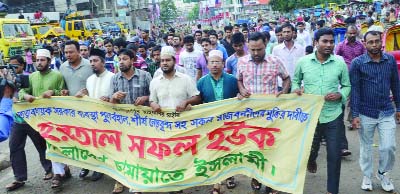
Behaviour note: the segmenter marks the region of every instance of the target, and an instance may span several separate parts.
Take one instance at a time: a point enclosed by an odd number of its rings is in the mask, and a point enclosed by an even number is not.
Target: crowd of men
[[[266,94],[278,96],[289,93],[322,95],[325,100],[316,129],[307,168],[310,173],[316,173],[318,152],[321,144],[325,144],[327,153],[327,177],[326,192],[330,194],[339,194],[341,159],[351,154],[346,140],[344,118],[345,110],[351,107],[349,120],[353,129],[358,129],[360,140],[360,166],[364,177],[360,177],[361,189],[372,190],[372,179],[375,173],[385,191],[394,191],[394,186],[389,176],[394,164],[396,119],[400,121],[400,88],[396,62],[393,56],[382,51],[382,35],[380,31],[370,30],[359,39],[359,28],[351,24],[347,26],[346,39],[335,47],[334,33],[332,29],[325,27],[323,22],[317,23],[317,30],[313,32],[307,30],[308,23],[300,20],[294,24],[286,21],[279,24],[273,21],[265,28],[263,19],[258,19],[258,25],[252,28],[238,25],[224,27],[223,31],[203,30],[199,24],[192,34],[179,35],[172,29],[164,35],[160,44],[149,37],[149,31],[141,32],[140,37],[108,39],[96,38],[91,42],[69,40],[65,42],[56,40],[36,52],[35,72],[29,76],[30,87],[21,89],[14,96],[15,100],[34,101],[36,97],[67,96],[81,97],[85,95],[94,98],[113,103],[150,106],[153,110],[159,112],[166,108],[173,108],[180,112],[190,111],[191,106],[236,97],[240,100],[249,97],[253,94]],[[62,189],[63,182],[72,176],[68,165],[47,160],[45,156],[46,142],[35,130],[20,118],[15,117],[9,140],[11,163],[15,180],[5,187],[9,191],[16,190],[24,185],[27,178],[27,163],[24,148],[28,135],[38,151],[44,172],[43,180],[51,180],[50,187],[56,190]],[[373,138],[376,127],[379,134],[379,165],[377,171],[373,170]],[[16,72],[22,74],[26,64],[21,56],[11,57],[10,63],[21,67]],[[123,193],[124,185],[116,181],[112,193]],[[234,189],[237,184],[233,176],[227,179],[227,188]],[[262,186],[256,179],[251,179],[251,189],[260,190]],[[103,174],[94,171],[91,178],[94,182],[102,178]],[[88,175],[89,170],[83,168],[78,176],[82,178]],[[220,193],[220,184],[215,184],[212,190],[214,194]],[[266,193],[280,193],[266,186]],[[130,188],[130,193],[141,193],[134,188]]]

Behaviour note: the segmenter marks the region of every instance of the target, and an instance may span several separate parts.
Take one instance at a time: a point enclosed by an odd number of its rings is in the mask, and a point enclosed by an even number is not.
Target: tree
[[[176,6],[175,5],[174,1],[166,0],[162,0],[160,4],[160,19],[164,24],[177,18],[178,15]]]
[[[197,20],[199,17],[199,11],[200,7],[199,9],[199,4],[196,4],[189,13],[188,16],[188,20],[193,21],[193,20]]]

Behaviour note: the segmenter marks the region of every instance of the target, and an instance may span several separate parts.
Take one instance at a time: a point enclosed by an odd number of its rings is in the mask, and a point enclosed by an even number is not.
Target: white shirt
[[[305,55],[305,48],[302,46],[296,43],[294,43],[293,47],[289,50],[284,43],[281,43],[273,48],[272,55],[279,57],[284,63],[285,66],[291,78],[293,78],[296,64],[299,59]]]
[[[196,63],[198,59],[202,54],[202,52],[195,49],[193,52],[187,52],[186,50],[181,53],[179,59],[180,57],[179,61],[180,65],[184,67],[186,70],[188,75],[193,78],[195,79],[197,74],[197,72]]]
[[[304,46],[308,46],[312,45],[312,40],[309,32],[304,30],[303,30],[302,34],[299,30],[297,33],[297,38],[300,38],[304,40],[305,44]]]
[[[202,53],[203,49],[202,46],[200,46],[202,45],[196,42],[194,44],[194,50],[201,51]]]
[[[193,79],[192,79],[187,75],[176,71],[172,79],[167,79],[162,75],[153,79],[150,83],[150,93],[149,102],[155,102],[161,106],[161,108],[171,108],[175,109],[181,102],[192,97],[201,94],[197,89],[196,84]]]
[[[103,96],[108,96],[110,93],[111,85],[111,81],[114,74],[115,73],[113,73],[106,70],[103,73],[98,76],[95,74],[94,74],[87,78],[86,87],[88,91],[89,95],[89,97],[97,99],[101,99],[99,98]]]
[[[187,72],[185,68],[176,64],[175,65],[175,70],[178,72],[185,74],[187,74]],[[161,68],[158,68],[155,72],[153,76],[153,80],[155,78],[163,75],[163,70],[162,72]]]

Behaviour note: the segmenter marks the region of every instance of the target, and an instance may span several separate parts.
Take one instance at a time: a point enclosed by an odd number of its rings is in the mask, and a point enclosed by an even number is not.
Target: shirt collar
[[[139,77],[139,72],[137,68],[131,67],[134,68],[134,73],[132,77],[131,78],[135,77],[135,76]],[[123,72],[118,72],[120,73],[119,77],[122,78],[124,78],[123,74],[121,73]]]
[[[102,73],[97,77],[104,77],[107,73],[108,70],[106,70]]]
[[[77,68],[73,68],[69,62],[68,61],[68,66],[71,68],[76,70],[77,69],[81,68],[82,66],[82,65],[84,58],[82,57],[80,57],[80,63],[75,67]]]
[[[367,54],[365,54],[365,58],[364,63],[374,62],[371,57]],[[389,59],[387,55],[385,54],[387,53],[382,52],[382,56],[380,60],[380,62],[382,62]]]
[[[328,59],[324,62],[321,64],[325,64],[329,62],[334,61],[332,62],[336,61],[337,58],[332,54],[331,54]],[[317,59],[316,54],[317,56],[317,51],[315,51],[314,54],[311,54],[311,60],[313,60],[319,63],[321,62]]]
[[[175,69],[175,72],[173,78],[178,77],[182,77],[181,73],[179,72]],[[167,79],[163,76],[165,75],[163,73],[161,77],[160,75],[159,78],[160,80],[165,79]]]
[[[348,45],[352,44],[347,40],[349,39],[345,39],[344,42],[344,44]],[[360,42],[356,40],[353,44],[356,45],[358,45]]]

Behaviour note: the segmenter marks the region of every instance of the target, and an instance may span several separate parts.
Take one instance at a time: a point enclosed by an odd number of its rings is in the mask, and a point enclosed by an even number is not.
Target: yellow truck
[[[128,34],[128,28],[127,24],[126,24],[122,22],[116,22],[116,23],[121,30],[121,33],[126,34]]]
[[[82,20],[68,20],[67,19],[64,31],[65,29],[65,34],[70,38],[76,40],[82,40],[89,37],[93,37],[95,35],[102,35],[102,32],[100,24],[98,20],[96,19],[84,19]]]
[[[45,40],[46,42],[50,42],[51,40],[52,39],[56,37],[61,37],[66,35],[64,30],[60,27],[58,27],[48,24],[43,23],[39,24],[31,24],[32,30],[35,37],[38,41],[41,40]]]
[[[35,45],[34,47],[36,41],[31,27],[29,22],[25,19],[12,19],[0,18],[0,50],[3,54],[3,61],[8,62],[10,57],[16,55],[20,55],[25,56],[25,48],[31,48],[32,52],[35,52]]]

